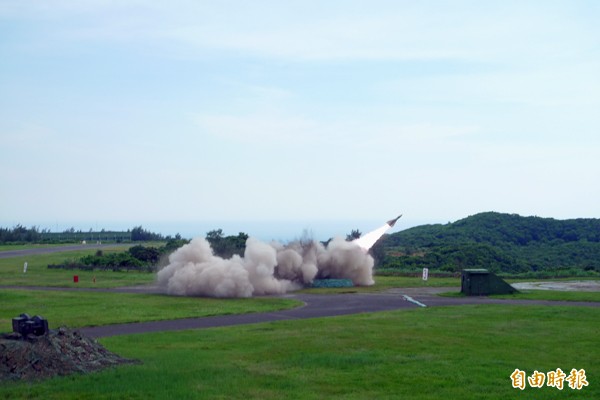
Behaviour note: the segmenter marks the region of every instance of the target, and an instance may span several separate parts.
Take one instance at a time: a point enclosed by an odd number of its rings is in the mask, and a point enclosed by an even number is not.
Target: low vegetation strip
[[[297,321],[288,321],[194,331],[124,336],[104,339],[100,342],[110,350],[124,357],[141,360],[139,365],[123,366],[88,375],[53,379],[35,384],[11,383],[0,387],[0,397],[42,399],[160,398],[295,399],[357,399],[376,398],[445,399],[576,398],[587,399],[600,398],[600,355],[597,343],[600,309],[579,307],[463,306],[419,309]],[[567,387],[562,391],[550,386],[536,388],[528,386],[522,391],[512,387],[510,376],[516,368],[530,375],[535,371],[555,371],[559,367],[568,374],[572,368],[585,369],[590,385],[577,391]]]

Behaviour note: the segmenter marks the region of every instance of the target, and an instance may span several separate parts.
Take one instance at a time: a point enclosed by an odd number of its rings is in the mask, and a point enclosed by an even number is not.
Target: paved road
[[[437,296],[435,292],[446,291],[452,291],[452,288],[433,288],[429,291],[409,288],[405,289],[395,289],[384,293],[370,294],[339,294],[327,295],[293,294],[284,296],[304,302],[304,306],[299,308],[274,312],[212,317],[182,319],[176,320],[114,325],[84,328],[80,329],[84,334],[96,338],[128,334],[195,329],[248,324],[274,321],[337,316],[370,312],[387,311],[401,309],[412,309],[424,306],[450,306],[476,304],[496,304],[527,305],[600,307],[600,302],[577,302],[491,299],[486,297],[466,297],[454,298]]]
[[[436,294],[442,292],[459,291],[459,288],[442,287],[444,288],[396,288],[383,293],[339,294],[324,295],[310,294],[289,294],[281,297],[299,300],[305,305],[298,308],[273,312],[171,320],[111,325],[78,329],[89,337],[99,338],[119,335],[207,328],[267,322],[274,321],[336,316],[402,309],[415,309],[423,305],[429,307],[486,304],[520,305],[571,306],[600,307],[600,302],[581,302],[559,301],[493,299],[486,297],[441,297]],[[151,286],[143,286],[112,289],[32,287],[0,286],[0,288],[12,288],[34,290],[57,290],[94,291],[128,293],[160,293],[159,287]]]
[[[70,251],[102,249],[108,247],[128,247],[132,244],[78,244],[74,245],[51,247],[31,248],[19,250],[14,250],[0,251],[0,258],[6,258],[23,256],[45,254]]]
[[[284,297],[302,301],[305,305],[298,308],[273,312],[198,318],[181,319],[168,321],[160,321],[131,324],[112,325],[97,327],[83,328],[79,330],[83,333],[94,338],[118,335],[138,333],[206,328],[286,320],[336,316],[369,312],[392,310],[403,308],[413,308],[418,306],[406,300],[402,296],[390,295],[350,294],[328,295],[314,295],[301,294],[297,295],[288,295]]]

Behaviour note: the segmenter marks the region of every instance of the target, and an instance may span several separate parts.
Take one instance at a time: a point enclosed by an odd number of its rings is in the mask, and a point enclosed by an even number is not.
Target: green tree
[[[131,241],[148,241],[163,240],[162,234],[153,233],[142,228],[142,226],[136,226],[131,231]]]
[[[223,236],[223,232],[222,229],[218,229],[207,232],[206,240],[210,243],[214,253],[216,255],[223,258],[230,258],[235,254],[240,255],[244,254],[246,242],[249,236],[245,233],[241,232],[236,236]]]
[[[155,247],[149,247],[138,245],[132,247],[128,250],[131,255],[138,260],[139,260],[146,264],[153,264],[158,262],[160,255],[160,251]]]
[[[362,234],[359,229],[354,229],[350,233],[346,235],[346,241],[351,241],[359,238],[363,235]]]

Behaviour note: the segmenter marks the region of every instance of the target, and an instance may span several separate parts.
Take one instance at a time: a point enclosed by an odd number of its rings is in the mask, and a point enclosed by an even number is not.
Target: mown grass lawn
[[[21,243],[17,244],[0,244],[0,251],[4,251],[23,250],[35,248],[51,248],[56,247],[65,246],[65,244],[53,244],[45,243],[41,244],[37,243],[36,244],[30,243]]]
[[[417,309],[330,318],[277,322],[171,333],[149,334],[105,338],[100,341],[111,350],[123,356],[141,360],[143,364],[125,366],[92,374],[57,378],[38,383],[7,383],[0,388],[0,397],[8,399],[32,398],[65,399],[104,399],[108,398],[143,399],[445,399],[600,399],[600,350],[597,343],[600,332],[600,308],[487,305]],[[509,376],[517,368],[531,375],[534,371],[549,372],[561,368],[568,375],[572,368],[585,370],[589,386],[576,391],[567,386],[561,391],[553,387],[513,389]]]
[[[8,332],[12,330],[12,318],[27,312],[30,316],[41,315],[48,320],[51,329],[66,326],[71,328],[133,322],[137,322],[234,314],[242,314],[256,312],[266,312],[297,307],[303,303],[290,299],[272,298],[223,299],[180,297],[163,295],[131,294],[78,291],[59,291],[0,289],[0,332]]]
[[[543,290],[522,290],[513,294],[497,295],[491,295],[490,298],[513,300],[538,300],[561,301],[593,302],[600,302],[600,292],[587,292],[565,291]],[[439,296],[448,297],[465,297],[465,295],[458,291],[454,291],[450,292],[443,292],[438,294]]]
[[[371,286],[336,288],[314,288],[302,289],[299,293],[325,294],[346,293],[364,293],[379,292],[395,288],[409,287],[414,288],[441,287],[460,287],[460,278],[431,278],[427,281],[423,281],[421,278],[415,277],[389,276],[384,276],[374,275],[375,284]]]
[[[505,295],[494,295],[489,297],[495,298],[525,300],[542,300],[565,301],[585,301],[600,302],[600,292],[587,292],[565,291],[541,290],[523,290],[517,293]]]
[[[4,258],[0,258],[0,285],[29,286],[74,287],[92,287],[105,288],[149,284],[155,280],[155,274],[135,272],[91,271],[52,269],[46,268],[50,264],[61,264],[68,259],[77,259],[87,255],[96,254],[97,249],[83,249],[81,250]],[[117,246],[102,249],[104,254],[127,251],[127,246]],[[23,273],[24,262],[28,263],[27,273]],[[75,283],[73,279],[74,274],[78,276],[79,283]]]

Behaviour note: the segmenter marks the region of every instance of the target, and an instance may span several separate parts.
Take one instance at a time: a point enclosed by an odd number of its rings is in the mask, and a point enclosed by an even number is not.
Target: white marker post
[[[26,262],[24,263],[23,272],[25,274],[27,272],[28,262]]]
[[[423,270],[422,277],[423,281],[427,281],[428,279],[428,268],[423,268]]]

